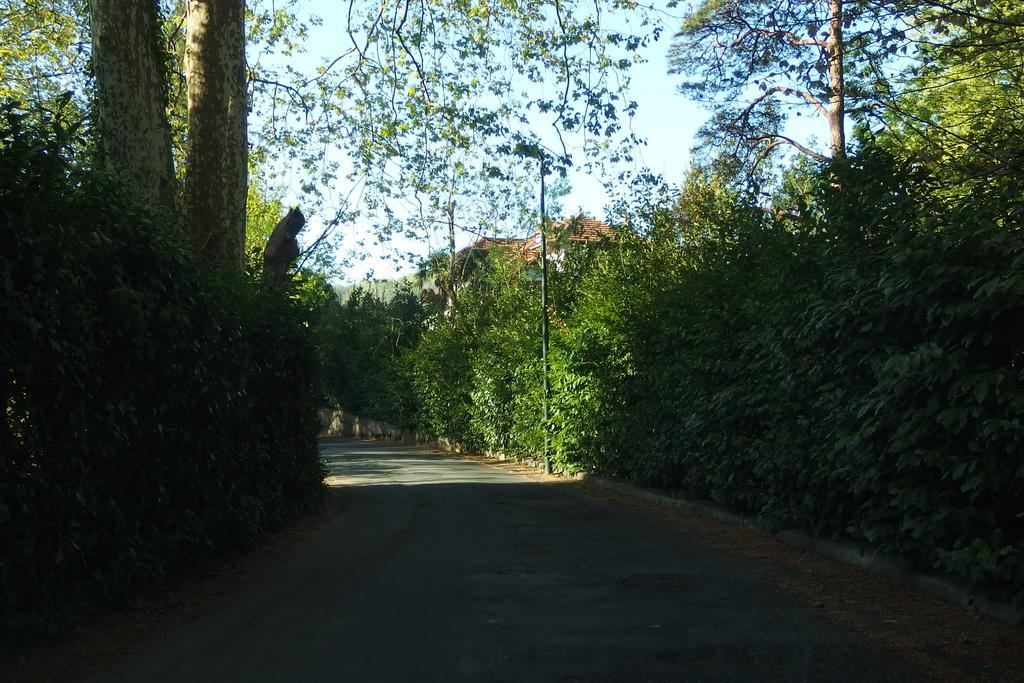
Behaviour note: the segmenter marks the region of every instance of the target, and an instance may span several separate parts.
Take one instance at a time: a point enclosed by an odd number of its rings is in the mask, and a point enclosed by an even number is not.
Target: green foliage
[[[79,96],[84,96],[87,54],[83,49],[83,18],[89,13],[84,0],[0,0],[0,99],[17,99],[64,113],[69,113],[77,107],[82,108],[83,103],[63,96],[67,91],[76,91]]]
[[[675,201],[658,203],[658,180],[641,172],[616,208],[628,225],[609,246],[570,251],[551,274],[551,455],[560,469],[602,472],[687,492],[751,511],[774,522],[871,542],[925,565],[1008,587],[1024,599],[1024,469],[1021,464],[1024,411],[1024,300],[1020,104],[1020,13],[1015,3],[850,2],[837,4],[751,2],[697,2],[677,37],[671,58],[687,92],[713,107],[714,150],[727,152],[702,172],[693,172]],[[364,387],[339,401],[382,418],[401,404],[401,421],[473,448],[536,456],[542,449],[539,293],[520,260],[496,252],[464,269],[456,306],[415,319],[409,346],[389,345],[383,361],[365,349],[387,337],[380,322],[347,322],[351,363],[337,385]],[[431,200],[428,221],[455,224],[451,187],[434,183],[448,163],[490,162],[517,131],[515,118],[475,118],[481,110],[461,107],[502,74],[489,72],[467,88],[449,74],[490,68],[486,50],[521,33],[516,14],[502,18],[506,32],[463,42],[469,53],[434,52],[420,63],[398,33],[387,38],[392,54],[405,55],[409,79],[370,60],[347,72],[356,84],[348,95],[367,106],[349,111],[362,138],[356,156],[368,173],[396,162]],[[780,144],[801,147],[786,134],[784,102],[806,103],[819,113],[831,107],[833,160],[812,152],[782,172],[763,164]],[[543,73],[560,59],[548,42],[559,33],[534,35],[526,28],[527,68]],[[450,10],[467,16],[444,35],[474,28],[481,9],[471,4]],[[848,113],[856,119],[858,137],[846,155],[841,124]],[[565,102],[532,102],[562,118]],[[420,35],[428,23],[410,22],[408,36]],[[364,368],[382,362],[383,375]],[[634,207],[652,203],[645,216]]]
[[[548,162],[563,169],[574,162],[592,165],[630,157],[636,141],[628,123],[637,106],[627,96],[630,68],[640,60],[637,50],[655,40],[661,32],[661,12],[624,0],[530,0],[496,3],[473,0],[455,3],[430,0],[415,4],[387,1],[377,4],[355,3],[336,18],[347,37],[336,55],[326,55],[314,74],[283,68],[274,73],[261,66],[253,85],[254,112],[263,123],[259,144],[295,158],[310,175],[328,169],[302,189],[312,195],[333,184],[340,167],[323,154],[331,147],[324,140],[340,141],[349,160],[350,178],[361,194],[361,207],[372,220],[376,239],[384,243],[394,238],[428,241],[516,229],[531,222],[536,162],[513,154],[514,144],[542,131],[543,142],[559,151]],[[251,31],[259,42],[264,33]]]
[[[964,187],[1005,187],[1024,172],[1024,162],[1019,151],[1024,148],[1024,68],[1017,48],[1024,39],[1024,7],[1011,0],[998,0],[965,7],[923,2],[919,19],[931,27],[930,41],[922,46],[918,62],[907,87],[891,95],[886,104],[888,126],[880,134],[881,143],[894,155],[926,164],[952,194]]]
[[[388,298],[376,296],[362,288],[355,288],[342,303],[332,297],[317,328],[318,345],[320,349],[324,392],[328,403],[359,415],[370,416],[402,426],[415,426],[415,410],[408,381],[402,371],[401,354],[419,341],[425,313],[416,294],[408,289],[396,292]]]
[[[440,319],[424,336],[414,353],[407,357],[407,374],[411,381],[418,406],[418,422],[426,430],[437,436],[468,444],[473,441],[470,428],[471,414],[470,375],[475,349],[475,340],[471,333],[472,329],[466,318],[460,316],[452,319]]]
[[[66,160],[67,131],[31,124],[26,116],[7,106],[0,113],[0,200],[4,250],[0,258],[0,404],[5,412],[0,442],[0,609],[3,631],[35,632],[59,627],[65,617],[82,609],[123,604],[131,596],[208,557],[252,542],[259,533],[316,505],[323,489],[316,439],[319,396],[314,349],[308,331],[315,308],[300,288],[286,297],[233,274],[204,271],[179,244],[174,231],[159,223],[118,185]]]
[[[246,267],[253,273],[261,272],[263,264],[263,252],[275,227],[287,212],[280,197],[271,193],[262,183],[259,176],[251,172],[247,189],[245,239]]]
[[[869,147],[842,168],[800,168],[783,184],[808,204],[801,221],[784,220],[744,203],[717,179],[694,174],[676,205],[652,214],[640,238],[623,229],[614,244],[571,251],[552,274],[552,456],[560,469],[603,472],[686,492],[745,509],[781,524],[866,540],[928,566],[1024,589],[1024,471],[1020,463],[1024,394],[1021,350],[1024,325],[1024,245],[1019,196],[980,185],[951,197],[940,177]],[[420,342],[403,353],[421,427],[473,448],[537,456],[542,447],[537,285],[523,276],[523,264],[496,251],[464,288],[454,314],[429,318]]]
[[[586,249],[570,253],[566,270],[556,281],[556,303],[568,318],[552,358],[553,415],[554,427],[552,443],[554,461],[564,470],[599,470],[615,475],[629,474],[629,468],[621,460],[629,457],[627,389],[636,368],[631,343],[635,336],[630,327],[630,313],[650,299],[651,272],[661,270],[656,260],[660,253],[643,240],[628,237],[615,248],[596,256]]]
[[[646,299],[625,285],[612,285],[592,314],[582,307],[573,325],[585,333],[571,351],[596,359],[586,378],[626,389],[595,392],[626,414],[609,429],[597,419],[605,410],[574,414],[560,426],[569,435],[605,445],[585,448],[588,466],[736,505],[782,523],[861,538],[956,573],[1024,586],[1024,522],[1015,503],[1024,493],[1019,461],[1022,411],[1020,340],[1024,311],[1019,302],[1024,279],[1014,275],[1024,255],[1018,199],[974,195],[951,205],[921,169],[896,167],[883,155],[865,152],[837,184],[831,175],[818,181],[823,220],[816,230],[796,232],[751,210],[712,220],[730,233],[728,241],[711,236],[676,246],[677,257],[640,287]],[[683,215],[708,215],[708,192],[691,190]]]
[[[419,424],[426,430],[476,449],[499,451],[515,454],[536,453],[543,441],[540,383],[541,379],[539,286],[527,279],[522,261],[504,258],[496,248],[486,258],[486,267],[477,266],[472,278],[461,286],[457,308],[452,315],[435,315],[421,342],[407,357],[405,362],[420,406]]]

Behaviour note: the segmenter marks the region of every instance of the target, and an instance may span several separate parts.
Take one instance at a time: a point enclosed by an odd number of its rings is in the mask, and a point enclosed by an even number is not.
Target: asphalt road
[[[339,503],[337,510],[304,541],[205,614],[155,637],[93,681],[630,681],[905,681],[906,675],[880,659],[862,641],[827,621],[818,610],[781,592],[751,562],[721,555],[654,519],[648,511],[583,493],[578,485],[547,482],[468,460],[444,457],[388,444],[327,440],[322,447]]]

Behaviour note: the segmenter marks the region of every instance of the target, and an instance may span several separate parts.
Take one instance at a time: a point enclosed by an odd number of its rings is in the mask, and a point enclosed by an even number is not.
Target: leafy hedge
[[[611,450],[588,447],[589,466],[740,506],[782,524],[868,540],[933,567],[1024,588],[1024,429],[1024,343],[1024,237],[1018,196],[934,196],[926,178],[866,153],[841,181],[821,182],[823,214],[801,232],[742,206],[723,213],[713,197],[683,205],[681,245],[635,242],[613,257],[600,275],[599,301],[567,323],[580,333],[569,354],[578,382],[594,387],[601,403],[587,415],[563,414],[559,424],[565,442],[605,439]],[[699,225],[710,213],[719,229],[699,234]],[[610,417],[605,406],[621,408],[622,421]],[[563,457],[579,462],[579,451],[564,451]],[[859,189],[856,202],[840,187]],[[882,186],[877,178],[903,178]]]
[[[821,173],[801,221],[781,220],[743,202],[716,182],[697,179],[688,185],[677,205],[655,213],[642,239],[624,233],[612,247],[571,254],[553,282],[552,366],[554,459],[562,469],[598,471],[688,492],[749,510],[783,525],[866,540],[930,566],[1024,590],[1024,231],[1019,188],[979,189],[945,187],[917,165],[902,165],[869,147],[846,168]],[[454,317],[437,317],[406,356],[423,428],[474,447],[535,454],[541,449],[537,288],[509,263],[467,286]]]
[[[421,342],[403,357],[403,367],[412,384],[419,408],[420,423],[427,431],[476,450],[499,451],[514,455],[534,454],[542,449],[543,437],[540,408],[542,397],[541,385],[539,291],[536,284],[525,277],[524,264],[513,260],[502,260],[496,251],[490,268],[482,269],[473,285],[460,289],[454,316],[438,314],[424,333]]]
[[[414,346],[419,340],[425,313],[416,295],[409,291],[399,291],[389,298],[381,298],[362,288],[356,288],[350,292],[344,303],[327,307],[316,329],[316,337],[322,353],[321,363],[324,395],[331,406],[343,406],[354,414],[371,416],[402,427],[415,427],[416,410],[408,380],[400,370],[399,359],[403,351]]]
[[[174,231],[137,205],[118,184],[69,159],[74,134],[54,124],[38,125],[8,107],[0,121],[0,320],[0,403],[5,411],[0,436],[0,618],[3,630],[36,631],[56,628],[70,612],[119,603],[198,560],[250,542],[263,531],[316,505],[322,494],[322,474],[316,445],[318,394],[315,353],[307,333],[311,308],[297,297],[266,291],[239,276],[205,271],[182,249]]]

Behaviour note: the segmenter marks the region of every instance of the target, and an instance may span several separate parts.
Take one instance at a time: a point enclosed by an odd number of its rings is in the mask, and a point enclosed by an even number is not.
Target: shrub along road
[[[764,559],[732,552],[678,526],[644,506],[589,491],[581,485],[390,444],[325,439],[322,445],[338,507],[301,542],[250,576],[248,582],[198,616],[150,639],[93,680],[199,681],[258,680],[431,681],[767,681],[876,681],[934,678],[936,672],[883,648],[806,597],[780,588]],[[984,677],[985,668],[973,668],[966,677]]]

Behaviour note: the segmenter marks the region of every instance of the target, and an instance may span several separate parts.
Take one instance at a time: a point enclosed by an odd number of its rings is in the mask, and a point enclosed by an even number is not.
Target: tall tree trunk
[[[831,93],[827,110],[827,119],[830,131],[830,146],[832,158],[837,160],[846,157],[845,112],[845,82],[844,69],[845,45],[843,35],[843,0],[829,0],[829,36],[826,42],[826,50],[828,61],[829,82]]]
[[[97,121],[102,158],[107,167],[125,176],[137,190],[141,200],[151,206],[162,207],[173,215],[176,211],[176,185],[167,117],[162,64],[158,51],[159,23],[156,3],[152,0],[90,0],[93,69],[96,80]]]
[[[189,145],[186,196],[188,218],[192,227],[197,253],[208,260],[241,265],[244,248],[246,208],[247,160],[244,0],[187,0],[185,67],[187,83]]]

